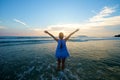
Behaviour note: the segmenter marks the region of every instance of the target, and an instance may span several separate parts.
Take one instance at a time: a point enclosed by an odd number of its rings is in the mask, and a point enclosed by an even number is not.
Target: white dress
[[[56,58],[65,58],[69,57],[69,53],[66,46],[66,41],[64,39],[60,40],[59,38],[58,43],[56,50],[56,53],[55,54]]]

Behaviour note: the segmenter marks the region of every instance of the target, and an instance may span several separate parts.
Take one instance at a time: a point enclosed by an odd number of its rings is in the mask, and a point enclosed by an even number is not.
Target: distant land
[[[114,35],[114,37],[120,37],[120,34],[116,34],[118,35]]]
[[[89,36],[83,35],[79,35],[76,37],[87,37]]]

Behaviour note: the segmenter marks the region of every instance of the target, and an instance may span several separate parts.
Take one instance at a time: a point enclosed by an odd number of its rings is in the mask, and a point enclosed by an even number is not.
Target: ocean
[[[33,44],[46,43],[50,43],[55,41],[50,37],[42,36],[41,37],[35,36],[0,36],[0,47],[3,46],[15,45],[26,44]],[[79,37],[74,37],[70,38],[70,40],[68,41],[75,42],[83,42],[90,41],[105,40],[120,40],[120,38],[118,37],[93,37],[81,36],[77,36]]]
[[[40,36],[41,37],[35,36],[0,36],[0,80],[60,80],[61,77],[61,72],[56,70],[57,62],[55,56],[55,51],[57,44],[58,43],[51,38],[52,37]],[[118,37],[91,37],[83,36],[79,36],[77,37],[73,37],[68,41],[67,42],[67,46],[70,54],[70,58],[66,59],[66,64],[64,72],[62,74],[62,78],[61,80],[120,80],[120,38]]]

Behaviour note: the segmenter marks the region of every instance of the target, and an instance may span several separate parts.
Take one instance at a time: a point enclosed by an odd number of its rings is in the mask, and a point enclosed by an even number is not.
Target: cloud
[[[81,24],[59,24],[57,25],[53,25],[47,26],[47,29],[52,30],[60,31],[61,30],[67,30],[67,31],[71,30],[72,27],[72,29],[82,26]],[[70,27],[71,27],[71,28],[70,29]]]
[[[111,15],[114,11],[115,12],[114,8],[105,7],[95,16],[94,16],[88,20],[91,22],[99,21],[103,21],[105,17],[110,16],[110,13]]]
[[[29,25],[22,21],[17,19],[13,19],[14,21],[23,25],[27,28],[32,31],[41,31],[43,29],[39,28],[31,28]]]
[[[24,22],[20,20],[16,19],[13,19],[14,21],[23,25],[30,30],[32,30],[32,28],[30,28],[30,26]]]
[[[0,26],[0,29],[6,29],[6,27],[2,26]]]
[[[48,29],[54,30],[67,29],[74,28],[89,29],[95,27],[93,28],[98,27],[100,29],[99,27],[114,26],[120,25],[120,21],[119,23],[120,19],[120,16],[111,16],[112,13],[115,12],[115,8],[108,7],[104,7],[101,11],[94,16],[88,19],[88,21],[83,23],[75,24],[68,24],[56,25],[48,26]]]
[[[26,26],[27,24],[26,23],[21,21],[17,19],[14,19],[14,21],[21,24]]]
[[[112,13],[116,12],[115,7],[105,7],[99,12],[98,13],[93,10],[92,13],[95,13],[95,16],[92,16],[90,19],[89,17],[87,21],[83,23],[73,24],[64,24],[50,25],[43,29],[39,28],[36,29],[36,28],[32,30],[37,31],[47,30],[57,34],[57,36],[60,31],[68,33],[76,29],[77,28],[81,29],[80,30],[80,34],[91,35],[105,35],[103,34],[108,35],[109,33],[111,34],[116,32],[112,31],[114,32],[110,32],[106,31],[106,28],[104,27],[109,27],[113,26],[114,27],[118,27],[119,24],[120,26],[120,15],[116,16],[112,16]]]
[[[31,28],[28,30],[38,31],[42,31],[44,29],[38,28]]]

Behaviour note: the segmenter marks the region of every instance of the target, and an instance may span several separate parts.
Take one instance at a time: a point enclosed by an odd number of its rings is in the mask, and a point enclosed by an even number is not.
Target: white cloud
[[[26,26],[27,24],[26,23],[21,21],[17,19],[14,19],[14,21],[21,24]]]
[[[101,11],[95,16],[94,16],[88,20],[91,22],[99,21],[103,21],[105,17],[111,16],[109,15],[116,11],[114,9],[114,8],[105,7],[101,10],[103,11]]]
[[[114,6],[113,8],[110,7],[105,7],[98,13],[97,13],[93,10],[92,12],[96,13],[95,16],[92,17],[87,20],[87,22],[75,24],[60,24],[47,26],[46,28],[42,29],[41,28],[33,29],[35,31],[47,30],[57,34],[57,36],[59,32],[62,31],[68,33],[71,31],[75,30],[77,28],[81,29],[80,30],[80,34],[93,35],[98,35],[96,34],[101,35],[108,35],[109,33],[112,34],[111,32],[106,32],[105,27],[116,26],[120,25],[120,15],[116,16],[111,16],[112,13],[116,11]],[[115,33],[114,31],[113,33]]]
[[[14,21],[23,25],[30,30],[32,30],[29,25],[22,21],[17,19],[13,19]]]
[[[38,28],[30,28],[30,30],[37,31],[42,31],[44,29]]]
[[[2,26],[0,26],[0,29],[6,29],[6,27]]]
[[[48,29],[55,30],[57,30],[64,29],[62,30],[66,29],[70,30],[71,29],[78,28],[85,29],[89,29],[95,27],[93,28],[97,27],[95,28],[99,27],[97,28],[101,27],[112,26],[115,26],[120,25],[120,21],[119,23],[120,19],[120,16],[110,16],[110,13],[111,15],[114,11],[115,13],[115,8],[104,7],[99,13],[92,17],[88,19],[88,21],[83,23],[75,24],[68,24],[56,25],[48,26]]]

